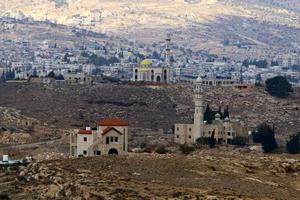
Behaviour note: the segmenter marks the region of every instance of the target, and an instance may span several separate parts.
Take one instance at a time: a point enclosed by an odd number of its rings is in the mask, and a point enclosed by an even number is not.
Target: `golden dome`
[[[151,60],[147,59],[143,59],[145,60],[141,61],[140,65],[144,67],[147,67],[152,65],[152,64]]]

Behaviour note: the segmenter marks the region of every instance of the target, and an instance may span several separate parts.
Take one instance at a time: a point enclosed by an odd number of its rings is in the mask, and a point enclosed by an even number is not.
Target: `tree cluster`
[[[216,143],[215,135],[215,131],[214,129],[210,137],[201,137],[196,139],[196,145],[207,145],[211,148],[213,148],[214,147]]]
[[[241,146],[245,146],[247,144],[248,140],[249,139],[245,137],[241,137],[240,136],[233,138],[233,140],[231,142],[232,145]]]
[[[108,66],[112,64],[120,62],[119,61],[119,59],[115,57],[112,57],[107,59],[101,56],[97,56],[96,54],[91,54],[91,55],[84,51],[84,52],[81,53],[82,58],[83,57],[87,57],[88,59],[88,63],[90,64],[94,64],[96,66]]]
[[[208,104],[204,113],[204,121],[205,121],[209,124],[211,124],[214,119],[215,121],[215,116],[218,112],[220,115],[222,120],[228,118],[229,118],[229,110],[227,105],[223,112],[222,111],[220,106],[218,111],[213,111]]]
[[[265,153],[269,153],[276,149],[277,147],[277,143],[275,137],[275,131],[273,126],[273,128],[268,125],[269,124],[264,123],[256,127],[256,130],[252,133],[253,139],[253,141],[257,143],[261,143],[264,151]]]
[[[52,71],[45,77],[50,78],[54,78],[56,80],[64,80],[64,76],[61,74],[57,75]]]

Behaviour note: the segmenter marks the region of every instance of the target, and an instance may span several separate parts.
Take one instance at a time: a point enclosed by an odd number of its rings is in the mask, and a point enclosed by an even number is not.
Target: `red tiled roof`
[[[106,127],[108,128],[104,129],[102,135],[104,135],[109,132],[109,131],[114,130],[121,135],[122,135],[122,133],[116,129],[112,127]]]
[[[77,133],[82,134],[92,134],[92,131],[90,130],[79,130],[79,132]]]
[[[128,122],[120,119],[109,118],[111,119],[105,119],[98,122],[98,125],[103,126],[127,126],[129,125]]]

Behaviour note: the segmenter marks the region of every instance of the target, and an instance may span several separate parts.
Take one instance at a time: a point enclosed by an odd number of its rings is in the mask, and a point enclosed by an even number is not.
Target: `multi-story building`
[[[76,130],[70,136],[70,155],[76,157],[80,157],[95,156],[109,154],[118,154],[123,155],[127,153],[128,149],[128,122],[120,119],[105,119],[98,122],[97,128],[93,128],[87,127],[86,129]]]

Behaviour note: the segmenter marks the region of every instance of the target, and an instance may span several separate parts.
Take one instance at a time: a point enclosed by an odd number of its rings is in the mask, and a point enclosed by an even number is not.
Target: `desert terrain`
[[[300,193],[300,160],[300,156],[280,155],[265,155],[244,149],[226,150],[211,150],[203,149],[190,155],[158,154],[131,154],[127,156],[105,156],[89,158],[54,160],[31,164],[26,167],[17,167],[9,172],[3,169],[0,175],[1,192],[10,192],[8,196],[3,195],[2,198],[21,199],[146,199],[205,199],[209,200],[226,199],[268,200],[275,199],[298,200]]]

